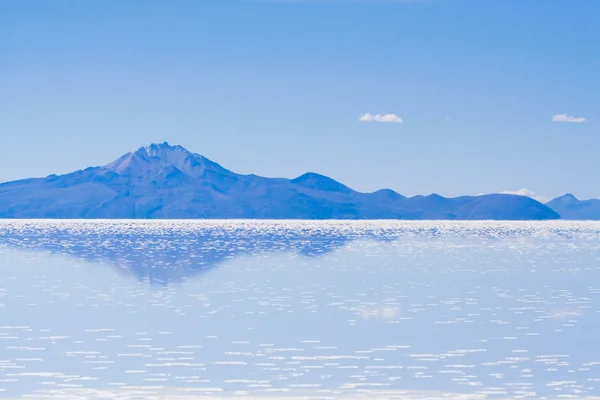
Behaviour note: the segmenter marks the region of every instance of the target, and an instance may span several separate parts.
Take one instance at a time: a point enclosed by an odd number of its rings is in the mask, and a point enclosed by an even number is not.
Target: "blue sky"
[[[308,171],[323,173],[364,192],[388,187],[407,195],[435,193],[450,196],[528,189],[545,198],[571,192],[582,198],[600,197],[599,150],[600,78],[600,0],[247,0],[118,1],[114,0],[5,0],[0,3],[0,181],[67,172],[88,166],[106,164],[124,153],[153,142],[169,141],[209,157],[235,172],[292,178]]]

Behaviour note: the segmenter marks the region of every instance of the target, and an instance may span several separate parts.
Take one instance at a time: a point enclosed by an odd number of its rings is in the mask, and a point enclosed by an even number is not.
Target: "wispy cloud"
[[[532,191],[526,188],[521,188],[523,189],[513,190],[506,190],[498,192],[496,193],[503,194],[510,194],[524,196],[529,197],[542,203],[546,203],[552,199],[544,196],[537,195],[534,191]],[[490,193],[482,193],[478,195],[485,195]]]
[[[536,194],[536,193],[526,188],[521,188],[523,189],[515,190],[505,190],[499,193],[504,194],[512,194],[524,196],[529,197],[536,200],[541,202],[544,203],[550,200],[551,199],[543,196],[540,196]]]
[[[359,120],[363,122],[370,122],[391,123],[403,123],[402,118],[394,114],[374,114],[367,113],[362,115]]]
[[[578,117],[570,116],[566,114],[562,113],[563,114],[557,114],[553,115],[552,120],[554,122],[563,122],[578,123],[582,123],[586,121],[586,119],[582,117]]]

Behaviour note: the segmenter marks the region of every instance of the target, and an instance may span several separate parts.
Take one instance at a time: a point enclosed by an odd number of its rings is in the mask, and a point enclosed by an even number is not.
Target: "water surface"
[[[599,298],[600,294],[600,222],[426,222],[78,221],[0,221],[0,398],[109,399],[332,398],[402,399],[407,398],[580,398],[600,396]]]

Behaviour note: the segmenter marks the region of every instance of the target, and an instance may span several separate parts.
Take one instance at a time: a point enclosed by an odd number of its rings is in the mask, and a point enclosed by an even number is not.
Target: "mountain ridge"
[[[570,193],[567,193],[549,201],[545,204],[561,215],[561,218],[575,220],[600,220],[600,200],[596,199],[580,200]]]
[[[329,177],[311,171],[292,179],[264,177],[238,174],[199,154],[193,153],[183,147],[165,142],[141,147],[103,166],[91,167],[61,175],[50,175],[45,178],[32,178],[0,184],[0,218],[162,218],[166,219],[199,218],[312,219],[494,219],[521,220],[558,219],[559,215],[549,207],[528,197],[508,194],[496,194],[447,198],[437,195],[406,197],[390,189],[383,189],[370,193],[359,192]]]

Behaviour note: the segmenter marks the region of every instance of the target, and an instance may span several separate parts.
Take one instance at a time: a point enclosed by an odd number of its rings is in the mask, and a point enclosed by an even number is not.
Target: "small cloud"
[[[563,113],[564,114],[556,114],[552,116],[552,121],[555,122],[565,122],[578,123],[582,123],[586,121],[586,119],[582,117],[574,117]]]
[[[504,194],[511,194],[524,196],[529,197],[538,201],[544,203],[550,200],[549,198],[543,196],[539,196],[534,192],[528,189],[524,188],[522,189],[512,191],[510,190],[506,190],[499,193]]]
[[[402,118],[394,114],[378,114],[374,115],[367,113],[360,117],[360,121],[365,122],[371,122],[392,123],[403,123]]]
[[[524,189],[514,190],[507,190],[499,192],[502,194],[512,194],[525,196],[533,198],[535,195],[535,193],[529,189],[523,188]]]
[[[529,197],[542,203],[545,203],[551,200],[550,198],[543,196],[536,195],[536,193],[528,189],[524,188],[517,190],[505,190],[497,193],[502,194],[510,194],[524,196]],[[481,195],[485,195],[488,193],[482,193],[484,194],[479,194]]]

